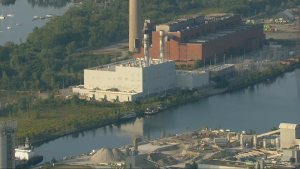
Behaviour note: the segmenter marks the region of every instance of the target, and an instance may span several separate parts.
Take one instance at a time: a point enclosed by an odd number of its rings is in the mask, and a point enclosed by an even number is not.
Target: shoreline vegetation
[[[16,144],[23,144],[27,135],[31,142],[39,142],[71,133],[97,127],[102,124],[109,124],[119,120],[120,116],[132,110],[141,115],[147,107],[157,103],[173,106],[210,96],[202,95],[197,91],[179,91],[177,95],[157,97],[146,100],[123,104],[80,100],[77,96],[69,99],[55,95],[62,86],[66,87],[83,83],[83,69],[100,65],[111,63],[118,55],[107,54],[95,55],[89,52],[81,54],[76,53],[76,49],[87,46],[91,48],[100,47],[128,38],[128,1],[116,0],[107,7],[101,6],[93,0],[87,0],[81,5],[72,7],[61,17],[54,16],[43,28],[34,28],[33,32],[29,34],[25,42],[18,45],[8,41],[4,46],[0,46],[0,120],[18,120],[18,131],[16,135]],[[198,14],[202,12],[206,14],[213,13],[217,8],[219,12],[234,13],[248,15],[249,11],[263,7],[267,13],[276,11],[276,6],[280,5],[281,0],[275,0],[270,6],[267,0],[216,0],[212,4],[211,0],[175,0],[171,2],[167,0],[154,1],[150,0],[143,0],[142,6],[144,18],[153,20],[153,25],[166,22],[178,18],[183,15]],[[242,82],[222,83],[216,83],[219,88],[229,87],[224,91],[229,90],[258,81],[263,78],[276,74],[276,69],[271,68],[263,74],[250,74],[249,78]],[[285,7],[299,4],[300,0],[290,0],[295,4],[285,4]],[[44,93],[50,93],[49,97],[41,98]],[[282,65],[277,67],[282,69]]]
[[[281,75],[287,72],[292,71],[300,67],[300,62],[289,66],[278,64],[275,68],[270,68],[264,72],[255,74],[251,73],[244,79],[239,81],[238,85],[235,84],[231,86],[230,85],[222,90],[222,91],[218,93],[210,94],[203,95],[196,90],[192,91],[181,91],[177,94],[172,96],[168,96],[158,97],[154,99],[153,98],[143,101],[139,103],[135,102],[135,108],[139,111],[136,111],[138,117],[144,117],[143,110],[141,107],[145,108],[144,104],[145,105],[150,105],[164,104],[168,106],[168,109],[196,101],[216,95],[229,93],[238,90],[244,89],[250,86],[258,84],[271,78],[276,78]],[[64,136],[81,132],[92,129],[114,124],[119,124],[123,123],[118,119],[114,119],[116,120],[107,121],[103,123],[100,123],[96,125],[92,125],[82,128],[75,129],[72,131],[56,134],[58,135],[51,136],[47,138],[33,140],[32,143],[35,144],[41,143],[58,138]]]

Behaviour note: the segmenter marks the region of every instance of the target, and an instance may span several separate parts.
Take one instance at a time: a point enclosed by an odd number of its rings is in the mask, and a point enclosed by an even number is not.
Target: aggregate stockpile
[[[97,153],[93,155],[90,161],[93,163],[113,163],[118,162],[125,161],[125,154],[118,149],[116,148],[105,148],[107,147],[100,149]]]
[[[174,165],[178,163],[176,159],[174,158],[169,156],[169,157],[161,153],[152,153],[148,155],[148,159],[156,162],[163,165],[167,166],[171,165]]]

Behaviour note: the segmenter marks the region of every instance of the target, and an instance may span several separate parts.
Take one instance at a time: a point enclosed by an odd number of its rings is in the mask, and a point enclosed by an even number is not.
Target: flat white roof
[[[176,75],[194,75],[205,74],[208,72],[202,71],[188,71],[180,70],[176,70]]]
[[[146,67],[146,64],[144,58],[133,58],[135,59],[130,59],[113,63],[109,64],[103,65],[96,67],[85,69],[88,70],[106,71],[115,71],[117,66],[124,67],[131,67],[142,68]],[[175,62],[172,60],[165,60],[165,62],[161,62],[160,59],[151,59],[150,57],[150,66],[154,65],[163,64],[167,62]]]

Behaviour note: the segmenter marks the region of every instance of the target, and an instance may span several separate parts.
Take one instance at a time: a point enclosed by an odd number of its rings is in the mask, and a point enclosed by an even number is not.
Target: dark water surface
[[[233,131],[243,131],[255,130],[257,133],[268,132],[272,126],[278,127],[280,122],[293,123],[300,123],[300,104],[299,89],[297,86],[297,71],[293,71],[285,74],[280,77],[269,80],[258,85],[252,86],[246,89],[233,92],[208,98],[167,110],[163,113],[154,116],[141,118],[125,124],[108,126],[80,133],[59,138],[40,145],[36,145],[36,151],[49,161],[54,157],[57,159],[74,155],[79,155],[90,151],[94,149],[99,149],[103,147],[112,147],[125,145],[131,143],[131,138],[139,135],[143,137],[147,136],[151,139],[159,138],[163,130],[167,135],[185,132],[185,127],[190,127],[190,131],[199,129],[204,125],[211,127],[216,127],[221,125],[223,129],[229,128]]]

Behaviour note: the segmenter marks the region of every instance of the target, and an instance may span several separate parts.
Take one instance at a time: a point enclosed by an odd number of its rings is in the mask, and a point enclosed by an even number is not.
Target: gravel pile
[[[148,159],[159,163],[166,166],[173,165],[177,164],[178,163],[176,159],[172,157],[169,157],[164,154],[160,153],[152,153],[148,155]]]
[[[125,154],[118,149],[116,148],[101,148],[97,153],[93,155],[90,161],[93,163],[109,163],[120,162],[125,160]]]

